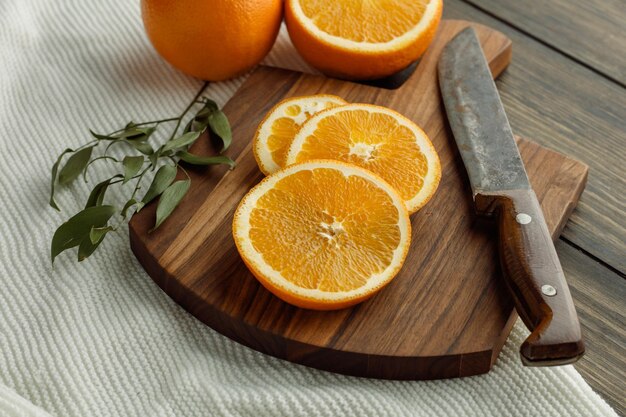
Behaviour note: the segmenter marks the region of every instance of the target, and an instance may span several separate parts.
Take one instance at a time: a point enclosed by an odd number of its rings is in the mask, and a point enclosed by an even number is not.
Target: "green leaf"
[[[208,121],[212,132],[213,132],[221,138],[223,146],[220,153],[224,152],[230,145],[232,141],[232,133],[230,125],[228,119],[224,113],[220,110],[217,110],[209,115]]]
[[[128,200],[124,206],[121,213],[122,217],[125,218],[129,209],[134,205],[137,205],[137,210],[139,210],[142,206],[143,208],[143,203],[139,202],[133,198],[129,200]]]
[[[196,120],[192,130],[198,132],[202,133],[206,130],[209,125],[209,123],[208,118],[204,118],[205,119]]]
[[[148,142],[141,140],[137,140],[119,139],[121,140],[111,142],[106,148],[105,153],[110,149],[112,145],[120,143],[126,144],[132,147],[137,150],[141,153],[148,156],[153,155],[154,151],[152,147]]]
[[[53,236],[51,244],[51,261],[54,262],[54,258],[67,249],[80,245],[86,237],[89,241],[88,235],[93,227],[103,227],[107,222],[115,213],[115,207],[108,205],[85,208],[60,226],[56,231]]]
[[[54,199],[56,179],[59,165],[64,155],[71,152],[74,152],[74,149],[66,148],[59,156],[56,161],[52,167],[51,172],[51,188],[49,205],[60,212],[60,209],[56,203]]]
[[[154,151],[151,145],[147,142],[139,140],[126,140],[124,141],[132,146],[141,153],[145,155],[150,155],[154,153]]]
[[[203,102],[204,100],[205,105],[203,109],[205,108],[209,110],[209,112],[213,112],[219,109],[219,107],[216,102],[206,97],[203,97]]]
[[[128,182],[131,178],[137,174],[143,165],[144,160],[144,156],[126,156],[123,160],[122,164],[124,168],[124,178],[123,183]]]
[[[78,262],[81,262],[91,255],[97,248],[100,245],[104,238],[104,235],[101,240],[94,244],[90,241],[89,237],[85,237],[81,242],[78,249]]]
[[[185,126],[183,130],[183,132],[184,134],[190,132],[192,129],[194,123],[194,119],[190,119],[188,123]]]
[[[163,152],[177,148],[187,146],[193,144],[197,140],[200,135],[200,132],[188,132],[179,137],[168,142],[164,145],[161,151]]]
[[[100,134],[96,133],[90,129],[90,132],[93,137],[99,140],[116,140],[117,138],[113,136],[105,135]]]
[[[157,128],[153,127],[141,128],[136,127],[132,127],[119,134],[119,138],[125,138],[131,140],[141,139],[142,140],[147,140]]]
[[[121,174],[118,174],[106,180],[101,182],[94,187],[90,194],[86,203],[85,208],[102,205],[103,200],[108,187],[111,181],[122,176]]]
[[[92,244],[96,244],[101,241],[108,232],[113,230],[115,229],[111,226],[107,226],[103,227],[92,227],[89,233],[89,238]]]
[[[157,172],[154,177],[152,182],[148,190],[142,200],[141,200],[144,205],[147,204],[162,193],[172,182],[176,176],[177,170],[175,166],[169,165],[163,165]]]
[[[83,239],[80,243],[78,250],[78,261],[81,262],[91,255],[103,241],[106,234],[106,232],[101,234],[97,232],[99,235],[97,241],[92,241],[91,232],[90,232],[89,236],[83,238]],[[113,230],[113,228],[109,226],[99,228],[92,228],[92,230],[99,230],[108,229]]]
[[[151,170],[154,170],[156,167],[158,159],[161,155],[160,150],[158,150],[153,153],[147,156],[151,166]]]
[[[202,133],[208,127],[209,127],[211,115],[219,110],[217,103],[205,97],[202,101],[204,102],[204,106],[198,111],[192,120],[185,127],[184,132],[189,131],[194,131]]]
[[[159,227],[170,215],[178,205],[187,192],[190,186],[190,180],[188,179],[176,181],[172,184],[164,191],[159,200],[156,212],[156,221],[155,226],[150,230],[152,231]]]
[[[70,157],[63,168],[61,170],[59,174],[59,183],[63,185],[69,183],[78,177],[83,170],[87,165],[92,154],[93,146],[90,146],[77,152]]]
[[[201,108],[195,115],[193,120],[198,121],[206,120],[211,113],[217,110],[217,106],[216,105],[215,109],[209,108],[205,106],[206,107]]]
[[[113,141],[121,139],[136,140],[140,139],[143,140],[147,140],[150,136],[156,129],[156,127],[137,127],[133,122],[127,124],[125,128],[122,132],[116,134],[110,135],[105,135],[96,133],[90,129],[90,134],[99,140],[104,140]]]
[[[189,153],[185,151],[182,151],[177,153],[181,160],[190,164],[195,165],[206,165],[227,164],[232,168],[236,165],[234,161],[228,157],[224,156],[200,156]]]

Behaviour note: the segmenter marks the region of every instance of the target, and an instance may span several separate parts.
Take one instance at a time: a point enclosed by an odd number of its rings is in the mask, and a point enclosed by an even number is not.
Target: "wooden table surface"
[[[586,354],[575,366],[591,386],[621,415],[626,415],[626,111],[626,3],[622,0],[551,0],[544,2],[533,0],[444,0],[444,17],[472,20],[492,27],[506,34],[513,40],[513,57],[511,65],[500,77],[497,84],[514,132],[588,164],[590,168],[587,188],[556,246],[572,292],[582,326],[587,348]]]

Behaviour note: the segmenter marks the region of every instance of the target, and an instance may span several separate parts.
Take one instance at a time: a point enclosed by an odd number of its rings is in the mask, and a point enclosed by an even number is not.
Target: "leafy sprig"
[[[52,165],[51,178],[50,206],[61,211],[55,200],[56,187],[69,185],[81,176],[86,183],[89,166],[95,163],[106,162],[113,164],[118,172],[94,186],[88,197],[84,208],[60,226],[53,235],[51,246],[51,260],[67,249],[78,247],[78,262],[84,260],[96,250],[109,232],[114,231],[124,222],[132,209],[138,211],[155,199],[159,198],[153,230],[157,228],[170,216],[190,188],[191,180],[184,168],[179,165],[181,161],[191,165],[205,165],[226,164],[233,168],[236,163],[225,155],[209,156],[193,155],[188,149],[208,129],[222,141],[221,153],[227,150],[232,140],[231,129],[227,118],[214,101],[201,96],[209,83],[205,83],[180,116],[139,123],[130,122],[123,128],[108,134],[100,134],[90,130],[92,140],[77,149],[66,148]],[[113,185],[123,186],[131,182],[135,184],[130,195],[122,207],[105,203],[106,192]],[[177,122],[168,139],[155,149],[149,140],[162,124]],[[154,173],[148,189],[142,197],[137,196],[142,182],[150,173]],[[181,122],[194,106],[201,106],[195,114],[180,131]],[[125,155],[121,159],[111,155],[113,147],[123,147]],[[178,168],[186,175],[185,179],[175,181]],[[117,224],[111,224],[116,216]],[[60,166],[67,155],[67,160]]]

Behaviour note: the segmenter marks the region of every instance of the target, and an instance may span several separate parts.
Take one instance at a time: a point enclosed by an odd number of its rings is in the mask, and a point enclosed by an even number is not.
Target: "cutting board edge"
[[[129,227],[130,248],[146,272],[165,294],[190,314],[214,330],[234,341],[254,350],[291,362],[321,370],[328,371],[329,362],[346,362],[346,367],[332,367],[334,372],[350,376],[398,380],[431,380],[462,377],[483,374],[490,371],[507,339],[517,317],[514,308],[511,312],[511,316],[498,339],[491,346],[484,346],[482,350],[455,353],[445,356],[393,356],[373,354],[359,351],[339,350],[323,346],[304,343],[254,326],[254,325],[233,317],[218,309],[197,309],[194,304],[198,297],[194,291],[184,286],[178,281],[167,277],[167,272],[158,265],[158,261],[144,248],[141,240],[133,229]],[[226,324],[237,322],[238,330]],[[439,366],[433,374],[432,362]],[[398,361],[406,361],[405,365],[398,367]],[[243,338],[242,332],[254,336]],[[392,375],[387,374],[389,367],[393,369]],[[477,363],[489,363],[488,367]],[[363,372],[353,372],[360,368]],[[376,367],[372,368],[372,363],[376,363]],[[278,338],[282,343],[276,344]]]
[[[498,341],[482,350],[456,353],[444,357],[438,356],[396,356],[380,355],[356,351],[332,349],[326,346],[314,345],[283,337],[282,335],[267,331],[233,317],[220,310],[214,308],[198,310],[193,304],[197,299],[197,294],[177,281],[167,277],[167,273],[160,268],[155,258],[150,255],[133,229],[129,227],[130,246],[133,253],[151,278],[166,295],[194,317],[221,334],[238,343],[252,349],[286,361],[321,370],[328,371],[330,361],[336,363],[344,362],[345,366],[332,367],[334,372],[350,376],[396,380],[433,380],[477,375],[489,372],[510,332],[513,324],[503,329],[502,342]],[[485,363],[488,356],[490,366],[476,366],[477,362]],[[237,321],[238,329],[224,323]],[[432,363],[436,363],[437,369],[433,374]],[[399,367],[398,361],[405,361],[405,364]],[[392,376],[387,372],[391,367],[393,371]],[[251,337],[243,337],[240,333],[245,333]],[[360,368],[363,372],[353,372]],[[277,337],[282,343],[276,343]],[[376,368],[371,366],[376,362]]]

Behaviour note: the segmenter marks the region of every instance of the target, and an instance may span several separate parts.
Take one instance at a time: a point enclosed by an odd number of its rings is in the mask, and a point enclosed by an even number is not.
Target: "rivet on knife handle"
[[[576,313],[557,254],[535,193],[529,189],[495,192],[476,195],[476,207],[490,207],[498,217],[500,259],[506,282],[513,296],[517,311],[532,333],[521,346],[520,352],[524,365],[558,365],[575,362],[584,352],[584,346]]]

